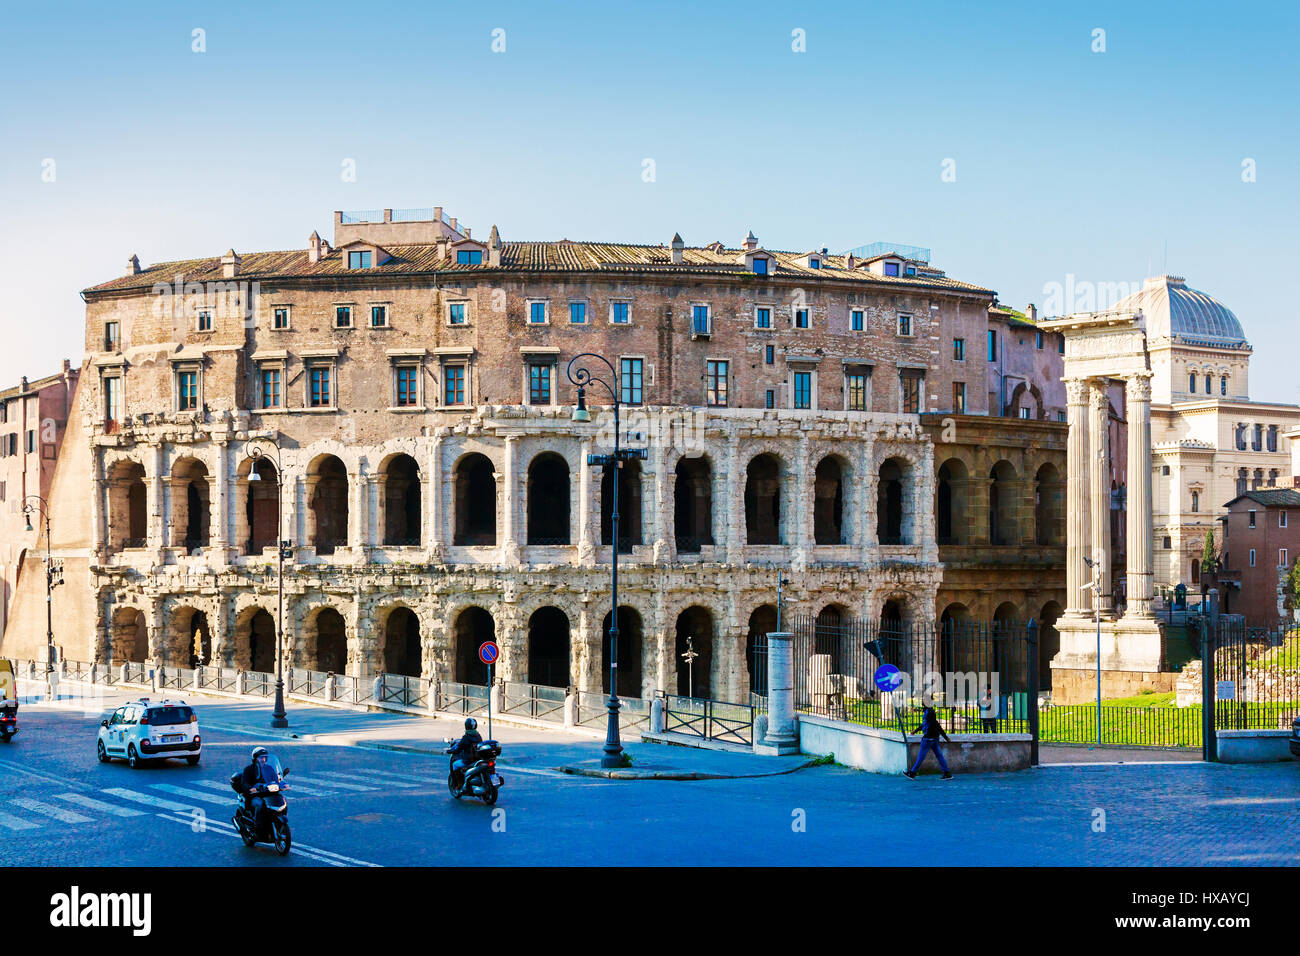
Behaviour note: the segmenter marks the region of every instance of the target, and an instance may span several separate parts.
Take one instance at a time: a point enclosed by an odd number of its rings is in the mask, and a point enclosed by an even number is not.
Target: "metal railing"
[[[302,697],[325,699],[327,695],[329,673],[300,668],[289,668],[286,692]]]
[[[163,667],[161,671],[160,686],[169,689],[179,689],[190,688],[194,686],[196,672],[192,669],[169,667]]]
[[[274,696],[275,689],[275,674],[251,671],[245,673],[245,680],[244,691],[246,695],[266,697]]]
[[[502,713],[506,715],[516,715],[549,722],[563,723],[565,703],[569,692],[567,688],[516,682],[506,682],[503,687],[502,704]]]
[[[490,686],[447,681],[441,681],[440,686],[440,709],[447,712],[469,715],[487,714],[490,696]]]
[[[747,746],[752,745],[753,735],[754,707],[750,705],[724,702],[711,699],[664,695],[664,730],[697,736],[703,739],[735,743]]]
[[[607,719],[608,693],[578,692],[575,710],[575,726],[600,729],[604,727]],[[651,701],[639,698],[620,697],[619,723],[622,731],[642,729],[648,729],[650,723]]]
[[[413,676],[384,673],[379,675],[380,704],[389,703],[407,707],[427,708],[429,681]]]

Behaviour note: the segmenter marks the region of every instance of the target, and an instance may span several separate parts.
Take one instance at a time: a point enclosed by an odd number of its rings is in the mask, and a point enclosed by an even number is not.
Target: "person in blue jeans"
[[[921,744],[917,760],[910,770],[904,772],[909,779],[915,779],[918,771],[929,752],[934,752],[942,772],[942,780],[953,779],[939,745],[940,736],[946,743],[950,741],[940,722],[934,707],[926,706],[923,712],[921,723],[913,732],[922,734]]]

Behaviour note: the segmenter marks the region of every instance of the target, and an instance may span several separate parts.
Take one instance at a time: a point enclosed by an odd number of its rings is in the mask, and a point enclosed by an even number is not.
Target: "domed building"
[[[1151,403],[1154,581],[1156,589],[1198,585],[1205,533],[1224,512],[1224,504],[1245,491],[1290,485],[1291,462],[1286,435],[1300,427],[1300,406],[1250,400],[1249,365],[1252,349],[1237,315],[1211,295],[1189,287],[1182,276],[1163,275],[1146,280],[1142,289],[1113,306],[1112,311],[1141,313],[1145,326],[1151,371]],[[1240,563],[1235,555],[1228,555],[1228,566]]]

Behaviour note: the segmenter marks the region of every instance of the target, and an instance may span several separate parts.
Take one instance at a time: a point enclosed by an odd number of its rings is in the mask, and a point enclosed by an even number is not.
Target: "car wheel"
[[[102,740],[97,742],[97,757],[99,762],[104,763],[110,762],[110,758],[107,752],[104,744]]]
[[[194,755],[192,756],[187,756],[186,761],[189,766],[197,766],[200,760],[200,755]]]
[[[141,769],[142,763],[138,755],[134,743],[128,746],[127,759],[128,766],[134,770]]]

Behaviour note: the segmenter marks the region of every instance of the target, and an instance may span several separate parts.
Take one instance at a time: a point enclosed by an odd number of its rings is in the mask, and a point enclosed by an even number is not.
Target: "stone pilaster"
[[[1147,619],[1152,617],[1152,483],[1150,425],[1151,384],[1149,374],[1130,377],[1126,383],[1128,432],[1127,465],[1127,595],[1126,618]]]
[[[1092,613],[1092,596],[1084,587],[1092,577],[1083,559],[1091,553],[1090,464],[1089,448],[1088,385],[1084,379],[1065,379],[1067,394],[1067,414],[1069,426],[1067,450],[1067,507],[1068,521],[1066,566],[1067,616],[1086,617]]]
[[[216,445],[216,473],[211,508],[209,563],[218,566],[226,565],[229,558],[229,539],[231,506],[230,493],[228,443],[220,440]]]

